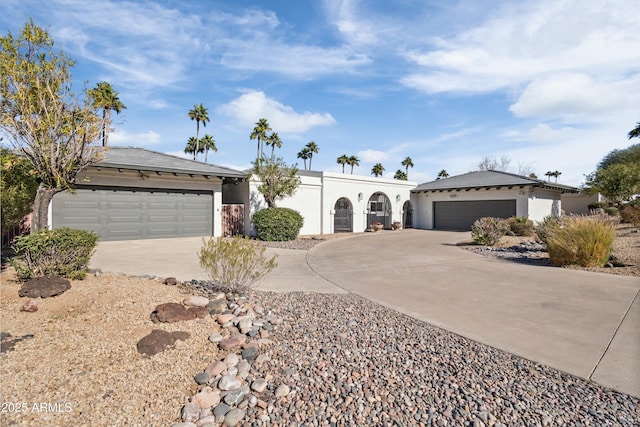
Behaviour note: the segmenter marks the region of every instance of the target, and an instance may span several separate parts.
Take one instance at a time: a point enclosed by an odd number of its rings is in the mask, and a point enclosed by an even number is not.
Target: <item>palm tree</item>
[[[208,161],[208,154],[209,150],[216,152],[218,151],[216,146],[215,144],[216,142],[211,135],[207,134],[206,133],[204,137],[200,139],[200,148],[205,150],[205,163],[209,162]]]
[[[402,180],[406,181],[408,178],[406,172],[401,171],[403,170],[398,169],[395,174],[394,177],[394,179],[398,180]]]
[[[383,173],[385,169],[382,165],[381,163],[377,163],[372,167],[371,174],[372,174],[376,177],[381,176]]]
[[[633,137],[640,138],[640,122],[637,122],[635,128],[631,130],[628,134],[628,139],[635,138]]]
[[[92,100],[92,104],[95,108],[102,109],[102,117],[103,121],[101,133],[102,146],[108,146],[108,135],[110,128],[111,119],[110,118],[112,109],[117,114],[127,107],[119,100],[118,94],[108,82],[104,81],[99,83],[98,83],[96,87],[87,91],[88,96]]]
[[[313,156],[313,154],[317,154],[319,150],[319,148],[315,142],[314,141],[310,141],[306,146],[305,148],[308,149],[309,166],[309,170],[311,170],[311,164]]]
[[[253,131],[250,136],[250,140],[257,139],[258,143],[256,160],[260,159],[263,155],[262,148],[262,143],[267,137],[268,132],[272,131],[268,123],[267,119],[261,118],[257,123],[256,121]]]
[[[200,153],[204,152],[204,148],[200,146],[199,145],[197,139],[194,137],[190,137],[184,150],[185,154],[193,154],[193,160],[196,160],[196,157],[198,153]]]
[[[443,169],[438,173],[437,178],[437,180],[445,178],[447,178],[449,175],[445,169]]]
[[[304,167],[307,171],[306,160],[309,159],[309,153],[308,148],[304,147],[301,151],[298,152],[297,157],[298,158],[300,158],[304,160]]]
[[[563,173],[557,170],[553,172],[550,174],[555,177],[555,181],[557,184],[558,177]]]
[[[189,111],[188,116],[191,120],[196,120],[196,149],[194,152],[194,161],[195,159],[195,152],[200,153],[199,140],[199,131],[200,123],[202,123],[204,127],[206,127],[206,123],[210,121],[208,114],[208,109],[201,104],[199,105],[194,105],[193,109]]]
[[[353,170],[354,166],[358,166],[360,165],[360,161],[357,156],[353,155],[348,158],[347,163],[348,164],[351,166],[351,174],[353,174]]]
[[[344,168],[347,163],[348,165],[349,157],[345,154],[343,154],[343,155],[337,158],[337,163],[342,165],[342,173],[344,173]]]
[[[405,177],[406,175],[405,181],[408,177],[408,168],[410,167],[414,167],[414,165],[411,158],[410,157],[406,157],[401,163],[404,167],[405,165]]]
[[[272,149],[271,158],[272,160],[274,157],[274,151],[276,147],[281,149],[282,145],[282,141],[279,137],[277,132],[272,132],[266,139],[266,144],[267,146],[271,145]]]
[[[545,174],[545,176],[547,176],[548,181],[550,181],[550,177],[553,176],[553,172],[549,171],[548,170]]]

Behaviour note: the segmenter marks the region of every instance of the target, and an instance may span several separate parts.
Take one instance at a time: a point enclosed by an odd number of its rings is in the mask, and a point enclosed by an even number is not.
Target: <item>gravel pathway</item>
[[[285,320],[273,333],[274,346],[264,351],[270,361],[252,368],[254,375],[269,379],[269,385],[259,397],[267,407],[247,411],[243,426],[541,426],[564,425],[599,426],[640,426],[640,399],[607,389],[572,376],[444,331],[354,295],[332,295],[308,293],[275,293],[253,292],[251,298]]]

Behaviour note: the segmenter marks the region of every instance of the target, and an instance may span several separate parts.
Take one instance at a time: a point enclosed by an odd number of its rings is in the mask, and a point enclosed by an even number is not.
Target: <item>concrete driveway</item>
[[[640,397],[640,279],[549,267],[537,267],[483,257],[457,248],[454,243],[469,238],[469,233],[444,232],[421,230],[404,230],[399,232],[366,233],[324,242],[308,251],[268,249],[280,255],[278,268],[263,280],[259,287],[266,290],[285,291],[351,292],[457,334],[598,383]],[[196,254],[201,244],[201,238],[186,238],[100,243],[91,265],[108,272],[141,275],[174,276],[182,280],[207,277],[199,268]]]

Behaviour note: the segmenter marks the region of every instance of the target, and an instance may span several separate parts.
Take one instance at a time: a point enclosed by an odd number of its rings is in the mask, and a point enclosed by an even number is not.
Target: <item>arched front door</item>
[[[412,220],[413,208],[411,203],[408,199],[403,205],[403,228],[412,228],[413,226],[413,218]]]
[[[347,198],[343,197],[336,201],[334,208],[335,213],[334,216],[334,232],[353,232],[353,211],[351,202]]]
[[[368,227],[375,222],[379,222],[383,224],[385,228],[391,228],[391,221],[392,213],[391,204],[388,198],[384,193],[376,192],[369,199],[367,209],[368,207]]]

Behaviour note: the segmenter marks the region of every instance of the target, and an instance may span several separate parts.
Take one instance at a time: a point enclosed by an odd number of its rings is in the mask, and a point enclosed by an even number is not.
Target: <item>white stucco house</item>
[[[477,218],[489,216],[505,218],[513,216],[525,216],[534,221],[540,221],[549,215],[560,215],[562,208],[562,195],[568,193],[579,193],[578,188],[499,171],[475,171],[464,174],[437,180],[421,184],[411,190],[411,200],[414,207],[414,227],[425,229],[469,230]]]
[[[297,210],[304,217],[304,224],[300,232],[304,235],[319,234],[331,234],[337,232],[365,232],[373,222],[381,222],[387,228],[391,227],[392,222],[397,221],[407,228],[413,226],[410,192],[417,184],[415,182],[330,172],[298,171],[301,183],[294,195],[276,203],[278,207],[285,207]],[[234,185],[224,185],[225,200],[231,203],[241,203],[248,201],[245,218],[245,234],[254,234],[251,227],[250,218],[253,213],[266,207],[266,203],[257,189],[260,183],[252,178],[245,182]]]

